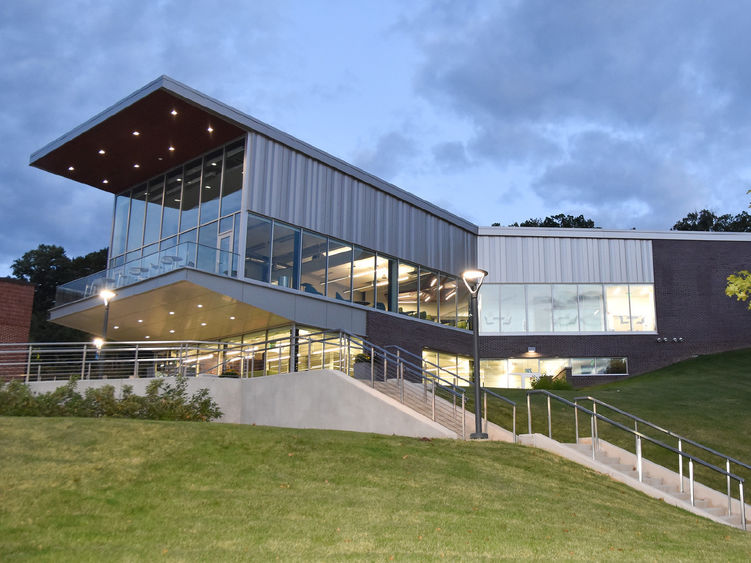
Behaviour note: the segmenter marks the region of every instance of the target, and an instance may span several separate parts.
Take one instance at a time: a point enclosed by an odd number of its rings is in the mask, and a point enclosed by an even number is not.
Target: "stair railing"
[[[634,430],[638,430],[640,424],[651,428],[669,437],[677,440],[677,447],[678,451],[683,451],[683,447],[687,444],[693,446],[721,459],[724,461],[726,470],[729,474],[732,469],[732,463],[747,470],[751,470],[751,466],[745,463],[702,444],[673,432],[600,400],[590,396],[574,397],[574,402],[577,403],[584,400],[592,402],[592,410],[596,413],[598,404],[599,405],[628,418],[634,423]],[[681,482],[680,487],[680,492],[684,492],[684,478],[683,457],[679,454],[678,459],[679,473]],[[726,478],[726,484],[728,495],[730,495],[731,485],[731,480],[728,474]],[[595,423],[595,434],[597,437],[597,427]],[[729,503],[729,513],[731,508]]]
[[[592,452],[592,459],[595,460],[598,447],[598,437],[596,427],[596,421],[601,421],[634,436],[636,446],[637,472],[639,482],[643,482],[643,467],[642,442],[646,441],[676,454],[682,459],[688,460],[689,470],[689,486],[691,507],[695,506],[695,492],[694,465],[697,464],[738,482],[738,496],[740,509],[741,527],[746,530],[745,500],[744,491],[744,478],[731,472],[662,442],[643,433],[626,426],[603,415],[545,390],[531,390],[526,393],[527,399],[528,431],[532,435],[532,423],[531,396],[537,394],[546,396],[548,437],[552,440],[552,425],[551,398],[573,409],[575,414],[576,438],[577,444],[579,440],[578,417],[579,412],[590,416],[590,421]],[[732,493],[728,489],[728,516],[732,515]]]
[[[420,356],[404,349],[396,345],[389,345],[384,348],[391,350],[395,350],[403,356],[409,357],[418,362],[423,366],[429,366],[425,371],[429,374],[434,370],[436,374],[440,374],[439,378],[448,381],[459,381],[463,382],[462,387],[471,387],[473,382],[443,367],[424,359]],[[517,444],[516,421],[516,411],[517,407],[516,402],[493,391],[481,385],[482,401],[482,412],[484,429],[487,433],[488,423],[488,396],[506,406],[511,407],[512,427],[513,442]]]

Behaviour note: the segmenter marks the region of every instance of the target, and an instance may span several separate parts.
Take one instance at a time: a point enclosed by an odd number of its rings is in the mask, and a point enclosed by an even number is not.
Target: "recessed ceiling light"
[[[140,132],[138,131],[134,131],[132,132],[133,136],[139,136],[140,134]]]
[[[120,326],[116,325],[113,327],[115,330],[119,329],[119,327]]]
[[[170,332],[169,333],[173,334],[176,332],[174,331],[176,330],[172,329],[168,331]]]
[[[68,171],[73,171],[75,170],[74,166],[69,166],[68,169]]]
[[[140,168],[140,164],[136,163],[132,166],[135,168]]]
[[[176,149],[172,146],[170,146],[168,150],[170,151],[174,151]]]
[[[175,313],[174,311],[170,311],[169,314],[170,315],[174,315]]]
[[[148,335],[147,335],[143,338],[148,339],[151,337]]]
[[[171,115],[175,116],[179,113],[175,110],[177,109],[172,109],[171,114]]]
[[[138,322],[139,323],[143,323],[143,320],[142,319],[138,319],[137,323]]]
[[[108,184],[110,182],[106,179],[105,179],[101,182],[104,184]]]
[[[177,178],[176,181],[178,182],[182,182],[182,179],[181,178]]]
[[[201,325],[202,326],[206,326],[207,323],[206,322],[202,322]]]
[[[157,157],[157,160],[162,161],[163,159],[163,157],[159,156],[161,157]]]
[[[198,309],[199,308],[201,308],[204,306],[201,304],[197,304]]]
[[[98,152],[98,154],[102,155],[106,154],[106,151],[104,149],[100,149]]]
[[[213,132],[213,129],[210,125],[207,129],[208,132],[211,133]]]
[[[230,318],[229,316],[230,320],[234,320],[237,318],[234,316],[230,316]]]

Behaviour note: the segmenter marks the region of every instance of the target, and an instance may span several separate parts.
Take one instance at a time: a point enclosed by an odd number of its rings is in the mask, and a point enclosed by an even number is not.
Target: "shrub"
[[[189,397],[187,391],[187,380],[183,377],[177,377],[173,386],[161,379],[155,379],[148,383],[145,396],[134,395],[132,386],[123,386],[121,399],[116,397],[114,387],[110,385],[87,389],[83,396],[76,391],[77,381],[73,379],[51,392],[34,395],[28,385],[15,381],[5,384],[0,383],[0,415],[13,416],[67,416],[90,417],[120,417],[144,419],[208,421],[221,417],[222,413],[218,406],[210,396],[208,390],[201,389]]]
[[[533,389],[554,390],[569,390],[574,387],[563,378],[555,379],[551,376],[547,375],[543,375],[532,379],[531,385]]]

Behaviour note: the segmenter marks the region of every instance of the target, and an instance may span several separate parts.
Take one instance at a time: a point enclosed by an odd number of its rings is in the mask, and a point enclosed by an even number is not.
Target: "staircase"
[[[528,433],[518,436],[521,444],[541,448],[597,471],[653,497],[719,523],[747,530],[746,515],[751,506],[744,502],[744,479],[732,471],[751,468],[751,466],[660,427],[591,397],[579,397],[573,403],[546,391],[529,391],[528,396]],[[562,443],[552,438],[551,399],[572,407],[576,415],[576,441],[572,443]],[[644,440],[677,454],[679,460],[677,472],[647,460],[641,455],[641,445]],[[598,433],[598,423],[611,425],[635,436],[635,452],[631,452],[601,439]],[[548,410],[548,435],[532,432],[532,420],[530,398],[535,394],[546,395]],[[694,468],[698,464],[722,475],[728,483],[727,492],[720,492],[694,480]],[[619,413],[634,421],[635,430],[596,412],[597,405]],[[679,440],[675,448],[637,430],[640,424],[657,430],[664,435]],[[717,455],[724,461],[725,469],[682,450],[687,443],[706,452],[706,459]],[[579,417],[582,413],[590,418],[591,436],[579,437]],[[593,409],[587,409],[577,403],[583,400],[592,401]],[[731,485],[734,481],[738,485],[735,498],[731,492]],[[688,476],[684,471],[684,466],[688,466]]]

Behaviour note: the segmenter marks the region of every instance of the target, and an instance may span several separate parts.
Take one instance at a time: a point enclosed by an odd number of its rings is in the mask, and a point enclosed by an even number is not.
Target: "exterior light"
[[[132,166],[135,168],[140,168],[140,164],[136,163]]]
[[[211,133],[214,131],[212,127],[210,125],[207,129],[208,132]]]
[[[531,354],[536,353],[536,347],[529,346],[527,351]]]
[[[473,296],[476,296],[482,286],[484,279],[488,274],[488,271],[477,269],[470,269],[472,270],[467,270],[462,274],[462,278],[467,288]]]
[[[112,299],[116,296],[116,293],[108,289],[104,289],[99,292],[99,296],[104,302],[105,306],[107,306]]]
[[[120,328],[118,325],[114,325],[113,328],[114,329],[116,330]]]
[[[207,323],[206,322],[202,322],[201,325],[202,326],[206,326]]]
[[[104,184],[108,184],[109,183],[108,179],[103,179],[102,183]]]
[[[230,316],[230,318],[229,316],[230,320],[234,320],[237,318],[234,316]]]
[[[173,116],[177,116],[178,113],[176,109],[171,109],[173,110],[169,113]]]
[[[137,323],[138,322],[139,323],[143,323],[143,320],[142,319],[138,319]]]
[[[473,371],[475,417],[475,432],[470,435],[470,439],[488,439],[488,434],[482,431],[482,414],[480,382],[479,332],[478,295],[481,286],[488,272],[480,269],[472,269],[464,271],[461,277],[470,293],[471,316],[473,333],[473,358],[474,362]]]
[[[147,335],[143,337],[146,339],[150,339],[150,337],[151,336]]]
[[[73,171],[75,170],[74,166],[69,166],[68,169],[68,171]]]
[[[104,341],[102,338],[98,337],[96,338],[94,338],[92,342],[94,345],[98,350],[101,349],[104,343]]]
[[[170,315],[174,315],[175,313],[174,311],[170,311],[169,314]]]
[[[100,149],[98,152],[98,154],[103,155],[107,154],[105,153],[107,152],[103,149]]]
[[[173,329],[169,330],[170,335],[171,334],[173,334],[176,332],[174,331],[176,330]]]
[[[204,306],[201,304],[197,304],[197,308],[201,308]]]
[[[174,146],[169,146],[168,150],[172,152],[176,150],[175,149]]]
[[[134,131],[132,132],[133,136],[139,136],[140,134],[140,132],[138,131]]]

